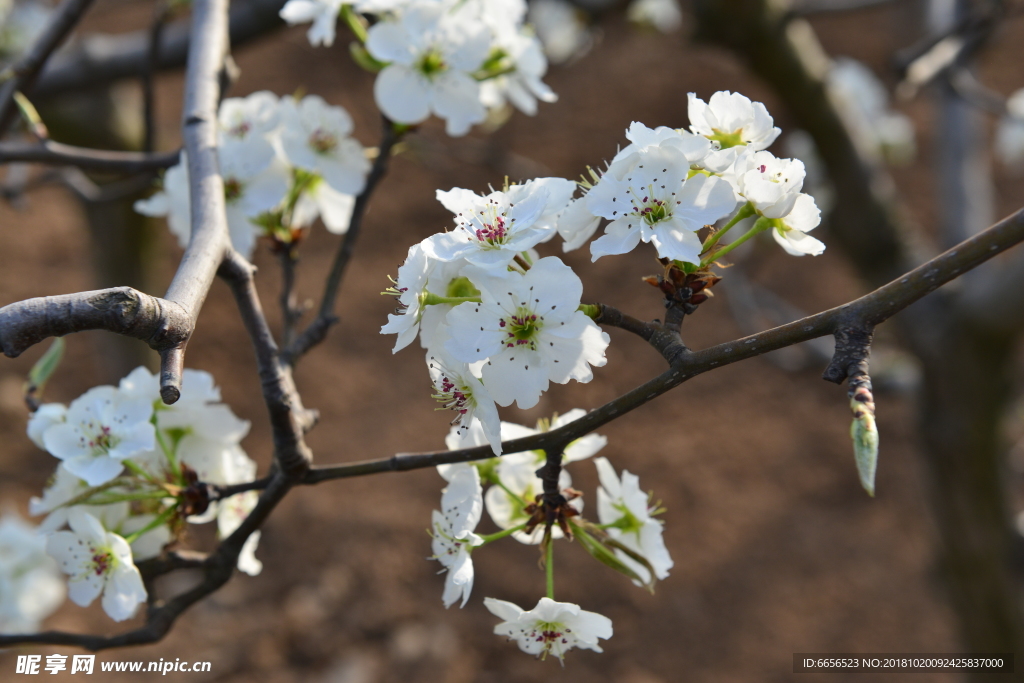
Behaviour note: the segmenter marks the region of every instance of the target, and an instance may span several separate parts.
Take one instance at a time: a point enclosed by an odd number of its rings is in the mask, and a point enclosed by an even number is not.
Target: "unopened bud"
[[[853,393],[850,403],[854,418],[851,428],[851,437],[853,441],[855,460],[861,482],[863,487],[869,495],[873,497],[875,493],[875,481],[877,466],[879,439],[875,420],[874,405],[870,390],[864,387],[859,387]]]

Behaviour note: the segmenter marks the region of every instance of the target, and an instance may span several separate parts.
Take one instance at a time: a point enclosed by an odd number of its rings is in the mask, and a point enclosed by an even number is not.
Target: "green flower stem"
[[[483,543],[479,547],[501,539],[511,535],[525,528],[528,523],[524,523],[489,535],[479,535],[483,539]]]
[[[363,22],[363,19],[353,10],[351,5],[346,4],[341,6],[340,16],[356,37],[360,42],[365,44],[368,36],[366,26]]]
[[[144,534],[165,523],[175,512],[176,506],[167,507],[167,509],[151,522],[141,529],[129,535],[124,537],[126,542],[130,545],[132,543]]]
[[[719,230],[710,235],[703,246],[702,253],[707,253],[720,240],[722,236],[738,223],[743,220],[755,214],[755,210],[752,204],[749,202],[741,207],[734,217],[724,226]]]
[[[90,488],[57,507],[69,507],[87,502],[94,495],[101,492],[122,484],[126,485],[130,484],[129,480],[119,477],[98,486]]]
[[[601,313],[601,307],[597,304],[580,304],[577,310],[583,313],[592,319],[596,319]]]
[[[702,260],[700,266],[704,267],[721,257],[727,254],[751,238],[771,228],[772,224],[770,219],[761,216],[749,231],[726,246]]]
[[[422,299],[421,304],[425,306],[443,304],[458,305],[462,303],[469,302],[479,303],[482,299],[478,296],[462,297],[444,297],[428,292]]]
[[[154,485],[162,488],[163,484],[153,476],[145,471],[137,464],[129,459],[122,461],[124,465],[129,471],[150,483]]]
[[[143,491],[145,492],[118,494],[112,494],[108,496],[93,498],[88,500],[88,505],[104,505],[128,501],[162,499],[166,499],[172,497],[168,492],[164,491]]]
[[[553,557],[553,540],[550,536],[550,529],[549,535],[546,539],[547,543],[545,564],[547,596],[549,599],[554,600],[554,580]]]
[[[174,450],[167,443],[165,435],[159,427],[155,428],[156,439],[168,462],[172,472],[177,480],[181,480],[181,470],[176,458]]]

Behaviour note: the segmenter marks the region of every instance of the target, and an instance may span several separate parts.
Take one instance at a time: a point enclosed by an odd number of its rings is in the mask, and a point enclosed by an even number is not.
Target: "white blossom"
[[[801,193],[796,199],[792,210],[783,218],[773,221],[772,235],[776,242],[790,254],[795,256],[810,255],[820,255],[825,250],[825,245],[817,239],[806,234],[820,224],[820,211],[811,196]]]
[[[803,184],[805,173],[804,164],[798,159],[778,159],[768,151],[759,151],[744,158],[749,170],[738,176],[738,182],[741,193],[754,207],[758,214],[770,218],[781,218],[789,214],[792,210]]]
[[[281,101],[283,124],[280,134],[281,151],[290,165],[318,175],[324,182],[337,192],[350,195],[356,195],[362,192],[370,165],[359,142],[352,138],[353,122],[347,111],[343,107],[328,105],[321,97],[310,95],[299,101],[289,98]]]
[[[598,514],[601,524],[607,526],[607,531],[612,538],[645,558],[650,564],[658,580],[668,577],[668,571],[674,564],[665,546],[662,534],[663,523],[651,516],[651,510],[648,506],[649,496],[640,489],[638,477],[624,470],[620,481],[608,459],[602,457],[594,459],[601,485],[598,491]],[[650,570],[620,550],[616,550],[617,557],[647,583],[651,581]]]
[[[132,559],[132,554],[128,544],[121,536],[108,532],[94,516],[76,509],[69,514],[70,531],[59,531],[48,536],[46,544],[47,552],[58,561],[63,571],[70,576],[68,596],[78,605],[87,606],[102,593],[102,605],[107,614],[117,622],[134,616],[138,605],[146,600],[147,595],[141,576]]]
[[[471,74],[480,68],[490,49],[491,34],[486,24],[464,12],[455,12],[447,3],[422,0],[409,5],[398,18],[380,21],[369,29],[366,48],[373,57],[389,64],[378,74],[374,88],[375,99],[382,112],[394,121],[405,124],[418,124],[434,113],[445,120],[448,135],[463,136],[472,125],[483,121],[486,115],[485,107],[480,101],[479,85]]]
[[[496,456],[501,454],[500,420],[494,402],[483,383],[472,373],[469,364],[456,360],[441,346],[427,350],[426,360],[435,391],[434,398],[445,408],[455,411],[456,416],[451,423],[461,430],[467,430],[474,421],[479,422],[483,433]]]
[[[602,366],[606,363],[605,350],[611,340],[590,318],[578,310],[582,293],[582,283],[573,271],[556,257],[546,257],[536,262],[526,274],[510,273],[505,277],[494,277],[468,266],[466,270],[481,292],[481,303],[462,303],[447,314],[452,333],[445,346],[455,359],[470,363],[487,359],[480,370],[484,384],[498,406],[507,406],[514,402],[524,409],[534,406],[551,381],[562,384],[572,379],[588,383],[593,377],[591,366]]]
[[[247,491],[240,494],[236,494],[221,502],[217,515],[218,536],[222,539],[226,538],[237,529],[248,516],[256,505],[259,497],[258,492],[254,491]],[[255,557],[255,552],[261,536],[261,530],[255,530],[248,537],[242,547],[237,560],[237,566],[239,570],[251,576],[256,576],[261,572],[263,567],[262,562]]]
[[[507,192],[498,191],[482,196],[461,188],[437,192],[437,199],[455,215],[456,230],[436,234],[422,243],[427,255],[442,261],[462,259],[499,274],[517,255],[554,235],[556,217],[567,205],[574,189],[574,182],[559,178],[542,178],[520,185],[512,185]]]
[[[782,131],[774,125],[772,118],[762,103],[753,102],[743,95],[726,91],[720,91],[713,94],[707,104],[693,93],[688,93],[688,114],[692,132],[712,140],[716,148],[704,161],[704,167],[714,172],[722,172],[732,165],[745,146],[755,151],[767,149]]]
[[[288,0],[279,12],[280,17],[291,26],[312,22],[307,34],[310,44],[314,46],[322,45],[330,47],[333,43],[336,35],[336,23],[341,7],[345,2],[341,0]]]
[[[118,476],[123,468],[122,460],[152,449],[155,443],[155,432],[150,420],[153,410],[153,403],[121,395],[114,387],[102,386],[93,388],[71,403],[68,409],[66,422],[55,424],[44,432],[43,441],[47,450],[56,457],[64,461],[65,468],[71,473],[82,478],[91,486],[97,486]]]
[[[270,139],[280,124],[280,110],[278,96],[267,91],[259,91],[242,98],[227,98],[221,103],[218,113],[218,143],[220,156],[236,154],[238,149],[245,147],[244,153],[252,157],[254,166],[264,168],[273,160],[276,152]]]
[[[45,445],[43,441],[43,435],[51,426],[65,422],[67,413],[67,406],[57,403],[42,404],[30,417],[27,426],[27,434],[34,444],[45,451]]]
[[[474,581],[474,570],[470,554],[472,548],[483,544],[483,539],[473,532],[481,519],[483,505],[480,479],[476,468],[468,467],[454,472],[442,493],[441,510],[432,512],[432,546],[433,558],[439,561],[447,572],[443,601],[446,609],[462,598],[462,607],[468,601]]]
[[[640,154],[636,165],[618,180],[609,172],[586,196],[587,206],[593,213],[613,221],[605,227],[605,235],[591,243],[592,259],[596,261],[600,256],[628,253],[642,241],[654,243],[660,257],[699,264],[702,244],[696,233],[706,225],[711,224],[733,211],[737,201],[730,184],[721,178],[699,174],[687,179],[691,165],[683,152],[671,146],[659,145]]]
[[[443,261],[428,254],[423,242],[410,247],[405,262],[398,268],[398,276],[394,286],[389,292],[397,293],[400,312],[388,315],[388,323],[381,328],[380,334],[397,334],[393,354],[408,346],[421,332],[421,343],[425,349],[434,345],[437,328],[444,318],[444,314],[452,307],[448,304],[424,305],[424,298],[430,294],[446,297],[449,285],[465,264],[465,260]]]
[[[42,621],[56,610],[65,598],[66,590],[56,563],[45,552],[46,538],[15,514],[5,514],[0,520],[0,634],[29,633],[38,631]]]
[[[600,614],[583,610],[576,604],[558,602],[543,596],[534,609],[527,612],[511,602],[486,597],[484,603],[491,613],[504,620],[494,628],[494,633],[516,641],[522,651],[544,659],[549,653],[563,661],[566,652],[575,647],[602,652],[598,640],[612,638],[613,629],[611,620]]]
[[[532,116],[536,114],[538,100],[550,103],[557,101],[557,95],[542,80],[547,70],[547,62],[540,42],[533,34],[525,30],[515,32],[507,31],[502,33],[498,39],[497,48],[504,56],[499,66],[500,70],[512,71],[481,82],[481,101],[489,108],[502,107],[508,101],[525,114]]]
[[[219,156],[224,189],[228,227],[233,247],[246,257],[251,255],[261,229],[251,221],[259,215],[276,207],[285,197],[291,181],[290,173],[285,165],[276,158],[266,165],[260,149],[251,145],[238,145],[226,148]],[[137,201],[134,206],[137,212],[150,216],[167,216],[169,228],[184,249],[191,239],[191,227],[187,165],[183,152],[181,162],[165,172],[163,190],[144,200]]]
[[[557,224],[557,231],[564,241],[562,247],[564,253],[580,248],[596,233],[602,218],[592,213],[587,206],[585,194],[583,197],[573,199],[559,217]]]

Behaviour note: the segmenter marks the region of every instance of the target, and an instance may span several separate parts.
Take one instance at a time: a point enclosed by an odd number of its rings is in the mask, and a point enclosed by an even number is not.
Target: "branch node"
[[[854,326],[842,325],[834,331],[835,349],[832,359],[821,376],[824,380],[840,384],[849,377],[857,375],[868,375],[868,360],[873,333],[873,325]]]

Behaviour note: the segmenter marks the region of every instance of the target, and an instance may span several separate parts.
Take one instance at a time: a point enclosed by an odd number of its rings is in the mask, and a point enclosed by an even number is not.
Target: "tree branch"
[[[128,287],[115,288],[64,295],[29,299],[0,308],[0,348],[7,357],[16,357],[33,345],[51,336],[61,336],[80,331],[102,329],[145,341],[155,350],[164,351],[184,343],[191,333],[192,321],[187,311],[176,303],[144,294]]]
[[[0,88],[0,135],[4,134],[14,121],[16,108],[13,95],[17,92],[26,92],[30,90],[43,66],[51,55],[78,23],[94,0],[65,0],[56,10],[52,19],[28,52],[12,67],[4,70],[4,75],[12,75]]]
[[[264,315],[253,278],[253,267],[235,252],[231,252],[220,268],[220,275],[230,286],[235,297],[244,324],[253,343],[264,397],[268,410],[273,433],[275,459],[285,474],[296,479],[304,474],[312,461],[312,453],[303,440],[305,410],[295,386],[290,367],[281,362],[278,349]]]
[[[131,33],[112,35],[96,34],[84,37],[73,46],[57,53],[40,75],[32,92],[33,97],[44,99],[63,93],[88,89],[108,84],[121,79],[138,78],[149,68],[150,31],[146,29]],[[236,48],[285,25],[278,14],[285,0],[250,0],[246,2],[232,3],[230,18],[230,44]],[[161,41],[157,69],[180,68],[185,64],[189,48],[189,21],[185,20],[168,25]]]
[[[0,142],[0,164],[12,162],[31,162],[49,165],[67,165],[90,170],[130,174],[168,168],[179,162],[179,152],[151,153],[100,150],[78,147],[48,140],[37,143],[9,142]]]
[[[679,355],[669,370],[561,428],[502,443],[503,454],[552,448],[579,438],[702,373],[775,350],[848,329],[871,329],[944,284],[1024,240],[1024,208],[993,226],[874,291],[851,302],[776,328],[699,351],[688,351]],[[389,458],[313,468],[306,474],[301,483],[314,484],[329,480],[478,460],[494,457],[489,445],[471,448],[411,454],[399,454]]]
[[[203,579],[197,586],[165,602],[154,603],[147,615],[146,623],[140,628],[110,637],[54,631],[31,634],[0,635],[0,647],[24,644],[44,644],[77,646],[92,651],[156,642],[166,634],[179,616],[192,605],[222,587],[231,578],[243,545],[253,531],[257,530],[292,486],[285,476],[276,476],[262,494],[255,508],[236,530],[218,546],[217,550],[202,562]],[[151,566],[171,569],[182,568],[174,565],[183,563],[188,567],[198,566],[190,559],[177,560],[169,558],[158,558]]]
[[[292,365],[314,346],[322,342],[330,328],[337,320],[334,310],[342,279],[361,229],[362,223],[371,197],[376,187],[387,171],[392,150],[401,137],[401,133],[396,132],[394,124],[386,117],[382,117],[382,137],[377,156],[368,175],[363,192],[356,198],[348,230],[340,244],[325,285],[320,307],[317,316],[282,354],[283,361],[288,365]]]

